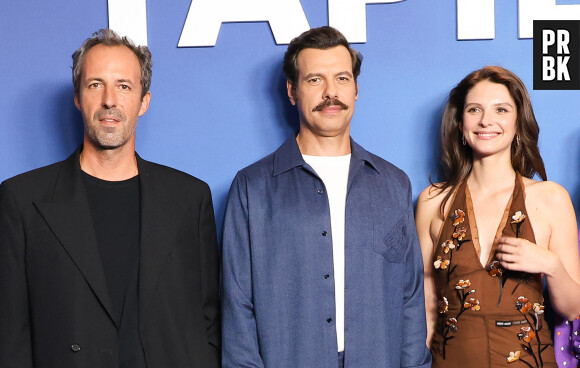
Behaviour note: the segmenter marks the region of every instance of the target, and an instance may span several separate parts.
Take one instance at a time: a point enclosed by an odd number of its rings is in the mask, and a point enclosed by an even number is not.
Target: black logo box
[[[534,20],[533,25],[533,90],[580,90],[580,20]],[[571,80],[557,80],[557,78],[550,80],[543,80],[543,57],[554,57],[555,61],[559,55],[561,57],[570,56],[566,65]],[[569,41],[567,46],[569,50],[569,54],[558,54],[557,37],[556,42],[548,48],[548,53],[543,54],[543,30],[551,30],[555,32],[558,30],[566,30],[569,34]]]

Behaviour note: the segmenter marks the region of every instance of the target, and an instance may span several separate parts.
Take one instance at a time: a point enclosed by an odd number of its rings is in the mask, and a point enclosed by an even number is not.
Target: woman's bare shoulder
[[[564,187],[552,181],[539,181],[527,178],[523,178],[526,192],[526,198],[534,202],[548,210],[551,208],[558,209],[553,207],[565,204],[571,203],[570,195]]]
[[[428,213],[431,215],[439,211],[442,203],[452,189],[449,187],[441,190],[441,184],[431,184],[421,192],[418,198],[417,205],[417,210],[421,212]]]
[[[526,189],[526,197],[530,197],[546,204],[547,205],[552,205],[561,204],[563,200],[566,202],[570,201],[570,195],[566,189],[558,183],[551,181],[541,181],[527,178],[523,178]]]
[[[437,200],[441,201],[449,191],[453,189],[449,187],[442,190],[441,187],[443,186],[442,183],[436,183],[430,185],[423,190],[419,196],[419,199],[422,199],[424,201]]]

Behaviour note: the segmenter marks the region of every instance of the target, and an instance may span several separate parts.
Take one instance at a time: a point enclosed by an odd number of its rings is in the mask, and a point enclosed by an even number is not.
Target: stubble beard
[[[112,150],[124,146],[135,133],[135,128],[130,129],[126,121],[120,121],[116,127],[101,127],[99,121],[95,119],[89,124],[85,123],[85,128],[88,139],[97,149],[104,150]]]

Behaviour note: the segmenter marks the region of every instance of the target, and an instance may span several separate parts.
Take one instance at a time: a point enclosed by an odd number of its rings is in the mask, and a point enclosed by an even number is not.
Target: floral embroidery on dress
[[[457,227],[452,236],[461,242],[464,238],[466,234],[467,230],[465,227]]]
[[[455,287],[455,289],[459,290],[464,289],[465,289],[471,286],[471,284],[470,280],[467,279],[467,280],[460,279],[457,283]]]
[[[527,326],[521,327],[517,335],[518,338],[521,342],[521,346],[533,359],[534,365],[520,357],[520,351],[510,352],[507,358],[508,362],[511,363],[518,360],[525,364],[531,368],[537,367],[538,368],[543,367],[542,352],[552,344],[542,344],[538,333],[542,328],[542,319],[538,317],[544,313],[544,306],[538,303],[531,303],[525,296],[519,296],[516,302],[516,308],[525,318],[528,324]]]
[[[502,269],[498,260],[493,260],[486,268],[486,269],[491,276],[494,277],[502,276],[503,272],[503,269]]]
[[[447,299],[448,298],[444,297],[439,301],[438,305],[439,307],[439,312],[440,314],[444,314],[448,312],[448,308],[449,304]]]
[[[521,353],[519,350],[514,352],[513,351],[509,353],[509,355],[507,358],[508,363],[511,363],[520,359],[520,355]]]
[[[526,326],[528,327],[523,327],[521,328],[521,332],[518,333],[518,338],[521,340],[525,341],[526,343],[530,343],[535,336],[536,338],[536,335],[534,331],[530,326]]]
[[[456,226],[464,222],[465,214],[465,212],[460,209],[456,209],[452,215],[451,216],[453,226]]]
[[[520,224],[525,220],[526,216],[522,211],[516,211],[512,217],[513,222],[512,220],[511,223],[513,224]],[[516,234],[517,237],[520,234]]]
[[[447,327],[450,332],[454,332],[453,333],[457,331],[457,324],[458,320],[456,318],[452,317],[446,321],[446,324],[449,327]],[[454,337],[450,337],[448,340],[453,338]]]
[[[541,329],[540,322],[541,324],[541,319],[539,319],[539,315],[544,313],[544,306],[538,303],[534,303],[532,308],[534,312],[536,325],[535,327],[537,331]]]
[[[464,308],[466,309],[471,308],[471,310],[476,311],[480,310],[480,308],[479,304],[480,304],[479,300],[476,299],[472,297],[473,298],[470,298],[464,302]]]
[[[474,297],[469,296],[476,292],[474,288],[466,292],[466,290],[471,287],[471,281],[468,279],[461,279],[455,284],[455,289],[459,295],[461,308],[457,316],[448,318],[443,327],[443,348],[442,352],[444,360],[447,342],[456,337],[448,334],[457,332],[458,328],[458,320],[463,313],[468,310],[476,311],[480,310],[480,301]],[[447,313],[448,309],[448,302],[446,297],[443,297],[439,304],[441,314]]]
[[[520,274],[520,279],[512,291],[512,294],[514,294],[517,288],[524,282],[529,282],[529,274],[522,272],[509,272],[502,269],[499,260],[495,259],[485,268],[492,277],[498,277],[500,290],[498,302],[498,307],[500,306],[503,293],[503,288],[508,277],[508,274]],[[514,231],[517,238],[519,238],[520,233],[520,229],[524,221],[528,217],[521,211],[516,211],[511,217],[512,219],[511,224],[516,226]]]
[[[444,248],[444,253],[446,254],[450,252],[448,251],[455,249],[455,244],[454,242],[450,240],[447,240],[440,245]]]
[[[447,269],[447,277],[449,281],[450,275],[453,271],[450,266],[452,261],[453,251],[459,249],[463,243],[469,240],[465,238],[467,234],[467,228],[463,226],[459,227],[465,220],[465,211],[456,208],[450,216],[454,227],[451,239],[444,241],[441,245],[444,255],[448,255],[447,260],[441,256],[437,256],[437,258],[434,262],[434,267],[437,269]]]
[[[465,222],[466,212],[460,209],[455,209],[450,216],[454,229],[451,238],[440,243],[443,250],[442,256],[438,255],[434,263],[434,269],[447,270],[447,279],[449,280],[451,273],[456,269],[452,265],[452,260],[454,251],[459,251],[462,244],[467,241],[467,227],[461,225]],[[471,285],[471,281],[467,279],[461,279],[456,283],[455,288],[459,296],[460,302],[460,310],[456,316],[447,318],[442,322],[443,334],[443,359],[445,359],[445,347],[448,341],[456,337],[449,335],[458,331],[458,319],[465,311],[470,310],[475,311],[480,310],[480,301],[470,295],[475,293],[475,289],[467,290]],[[449,301],[444,295],[438,304],[440,314],[447,314],[449,310]]]
[[[434,267],[437,269],[445,269],[449,266],[450,262],[449,260],[443,260],[441,256],[437,256],[437,260],[434,263]]]
[[[522,296],[519,296],[516,302],[516,309],[521,313],[525,315],[525,313],[532,309],[532,305],[528,300],[528,299]]]

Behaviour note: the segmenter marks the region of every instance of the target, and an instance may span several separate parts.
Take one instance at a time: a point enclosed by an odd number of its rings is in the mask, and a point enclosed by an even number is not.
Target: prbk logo
[[[533,88],[536,90],[580,90],[580,21],[562,20],[549,21],[541,20],[535,20],[533,27]]]

